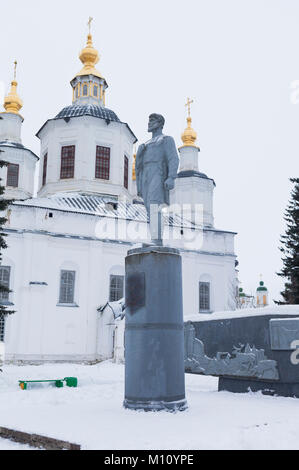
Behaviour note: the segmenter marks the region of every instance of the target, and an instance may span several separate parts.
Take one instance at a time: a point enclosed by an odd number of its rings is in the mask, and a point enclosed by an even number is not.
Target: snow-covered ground
[[[299,449],[298,433],[299,429],[299,399],[264,396],[260,393],[234,394],[226,392],[217,392],[217,378],[186,374],[186,388],[189,410],[175,414],[164,412],[149,413],[130,411],[122,408],[124,381],[124,366],[108,362],[95,365],[51,364],[39,366],[4,366],[0,379],[0,426],[41,434],[79,444],[85,449],[222,449]],[[18,387],[18,379],[61,378],[67,376],[77,376],[79,380],[79,388],[46,388],[23,391]],[[0,440],[0,449],[22,447],[5,440]]]
[[[1,439],[0,437],[0,451],[3,450],[14,450],[12,451],[19,450],[34,450],[33,448],[27,445],[23,445],[6,439]]]

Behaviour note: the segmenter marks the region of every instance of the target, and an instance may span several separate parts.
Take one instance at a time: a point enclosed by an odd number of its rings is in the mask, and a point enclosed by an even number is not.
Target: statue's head
[[[159,114],[154,113],[149,116],[148,131],[148,132],[152,132],[159,128],[163,129],[165,122],[165,120],[163,116]]]

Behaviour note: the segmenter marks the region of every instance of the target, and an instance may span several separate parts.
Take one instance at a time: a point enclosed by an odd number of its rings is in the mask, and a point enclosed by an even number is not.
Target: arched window
[[[210,282],[199,282],[199,311],[202,312],[209,312],[210,310]]]
[[[120,275],[110,275],[110,282],[109,297],[109,301],[111,302],[120,300],[124,295],[124,276]]]
[[[60,277],[60,286],[59,303],[62,304],[73,304],[74,302],[75,279],[75,271],[63,270],[61,270]]]
[[[97,85],[93,85],[93,95],[94,97],[98,97],[98,86]]]
[[[79,98],[80,92],[80,85],[79,83],[76,87],[76,98]]]
[[[83,86],[83,94],[82,92],[83,96],[87,96],[88,94],[88,86],[89,85],[85,84]]]

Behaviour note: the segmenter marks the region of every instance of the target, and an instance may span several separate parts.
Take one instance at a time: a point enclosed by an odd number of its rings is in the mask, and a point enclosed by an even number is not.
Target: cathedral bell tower
[[[73,104],[77,105],[86,104],[92,104],[100,106],[105,106],[105,92],[108,86],[106,81],[95,67],[95,65],[99,62],[100,58],[98,51],[93,46],[92,37],[90,29],[92,18],[89,18],[88,24],[89,28],[89,32],[87,38],[87,43],[78,56],[84,66],[81,70],[71,81],[71,85],[73,89]]]
[[[37,136],[41,143],[41,160],[38,189],[38,197],[45,197],[60,193],[70,192],[85,194],[96,194],[132,200],[132,184],[133,144],[137,140],[127,123],[121,121],[113,110],[106,108],[105,96],[108,86],[106,80],[96,68],[100,55],[94,46],[90,29],[92,17],[88,22],[87,44],[78,55],[83,67],[71,81],[72,91],[72,104],[63,108],[54,118],[48,119],[38,132]]]
[[[267,287],[265,286],[263,281],[261,280],[259,283],[259,285],[256,290],[256,303],[257,307],[264,307],[269,305],[269,295]]]
[[[24,200],[33,196],[34,188],[34,177],[36,164],[38,157],[28,149],[23,146],[21,138],[21,128],[24,120],[19,112],[24,104],[18,94],[17,89],[18,84],[16,80],[16,71],[17,63],[15,60],[14,65],[14,74],[9,93],[5,96],[3,104],[5,111],[0,114],[0,140],[1,160],[7,161],[7,165],[0,170],[0,176],[6,186],[4,197],[8,199]]]
[[[1,113],[1,117],[0,138],[1,141],[9,141],[13,142],[17,144],[21,144],[21,127],[24,120],[22,116],[19,113],[23,105],[23,103],[17,92],[17,88],[16,73],[17,62],[15,60],[14,65],[14,77],[11,83],[11,87],[9,93],[5,96],[3,106],[6,111]]]
[[[209,178],[203,173],[199,172],[199,155],[200,149],[196,142],[197,138],[197,134],[191,125],[192,123],[190,105],[194,102],[188,98],[186,105],[188,109],[187,122],[187,126],[181,136],[183,144],[179,149],[180,162],[179,169],[171,202],[179,204],[190,204],[191,214],[191,219],[198,222],[194,215],[198,213],[196,205],[201,205],[203,210],[203,226],[209,227],[213,227],[214,223],[213,210],[213,193],[215,185],[214,180]]]

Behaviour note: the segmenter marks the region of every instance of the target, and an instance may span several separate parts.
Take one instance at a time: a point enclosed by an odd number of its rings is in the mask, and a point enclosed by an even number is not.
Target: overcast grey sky
[[[236,238],[236,251],[240,264],[240,279],[246,292],[255,292],[261,272],[272,297],[278,298],[283,283],[274,273],[281,268],[280,253],[278,249],[280,235],[284,230],[283,214],[292,188],[287,178],[299,175],[299,104],[291,104],[291,82],[299,79],[299,1],[292,0],[124,0],[95,1],[53,0],[47,2],[36,0],[16,0],[12,3],[1,0],[1,19],[0,42],[1,51],[0,78],[7,90],[12,76],[12,62],[16,58],[19,64],[18,69],[19,92],[24,102],[23,143],[39,154],[39,141],[34,135],[47,119],[53,117],[65,106],[71,104],[72,93],[69,82],[82,67],[77,55],[86,42],[88,16],[94,17],[92,29],[94,44],[101,56],[98,67],[109,84],[106,105],[117,113],[120,119],[128,123],[141,142],[149,138],[146,129],[148,114],[156,111],[166,117],[165,133],[172,135],[180,146],[180,136],[186,124],[186,112],[184,106],[188,95],[195,100],[192,110],[193,126],[198,133],[198,141],[200,148],[200,170],[215,179],[215,227],[239,232]]]

